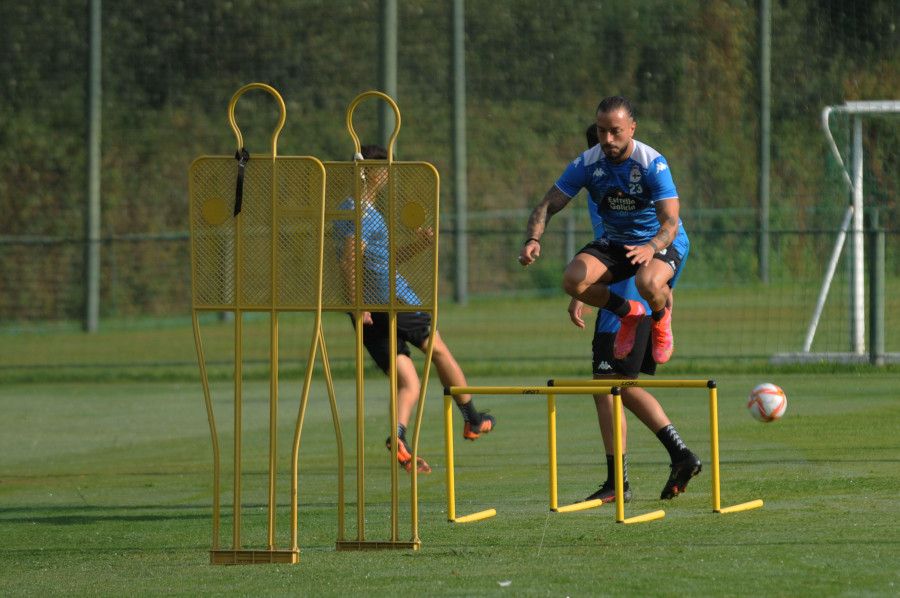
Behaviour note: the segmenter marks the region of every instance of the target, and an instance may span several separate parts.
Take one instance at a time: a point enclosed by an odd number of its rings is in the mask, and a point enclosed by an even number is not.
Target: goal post
[[[774,355],[772,361],[778,363],[813,361],[831,361],[883,363],[887,356],[876,345],[880,336],[870,329],[870,342],[867,352],[866,339],[866,292],[865,271],[866,267],[864,217],[864,163],[863,120],[868,117],[900,113],[900,101],[894,100],[877,101],[850,101],[840,105],[826,106],[821,113],[822,126],[829,148],[839,167],[841,175],[848,187],[850,198],[826,269],[810,323],[800,353]],[[841,254],[848,241],[850,286],[849,307],[849,339],[848,352],[811,353],[812,345]],[[833,114],[846,114],[851,120],[851,139],[849,145],[849,169],[832,133],[831,118]],[[872,269],[869,283],[873,289],[883,283],[884,272]],[[872,301],[869,308],[873,313],[883,309],[883,303]],[[869,293],[872,298],[878,297],[878,293]]]

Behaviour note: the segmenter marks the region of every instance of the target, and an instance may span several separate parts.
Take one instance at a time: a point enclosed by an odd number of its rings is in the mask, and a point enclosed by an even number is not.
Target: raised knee
[[[565,270],[563,274],[562,283],[563,288],[569,295],[578,295],[587,289],[589,285],[587,279],[589,274],[583,264],[573,261]]]
[[[667,285],[669,278],[657,272],[646,273],[635,281],[638,289],[646,299],[647,295],[654,296],[663,295],[667,294]]]
[[[580,294],[583,290],[583,281],[574,279],[566,273],[563,277],[562,284],[564,291],[568,294],[574,296]]]

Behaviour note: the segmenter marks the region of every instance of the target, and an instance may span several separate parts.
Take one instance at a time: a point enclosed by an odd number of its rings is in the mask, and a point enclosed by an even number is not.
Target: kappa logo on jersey
[[[668,169],[667,164],[660,162],[658,162],[656,168],[656,172],[659,173]]]
[[[606,174],[601,167],[597,167],[595,171],[593,173],[593,177],[596,178],[602,178],[606,176]]]
[[[637,164],[635,164],[632,169],[630,175],[630,182],[635,183],[640,181],[642,176],[639,168]]]
[[[582,157],[583,156],[579,156],[574,160],[573,164],[576,166],[577,166],[581,163]]]

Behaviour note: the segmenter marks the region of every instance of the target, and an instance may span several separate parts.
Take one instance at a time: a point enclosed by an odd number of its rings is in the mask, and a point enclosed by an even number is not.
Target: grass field
[[[101,333],[88,336],[66,327],[0,330],[0,588],[8,596],[100,595],[433,596],[732,596],[757,595],[894,596],[900,586],[896,490],[900,477],[896,437],[900,426],[896,366],[770,366],[764,358],[728,358],[728,317],[713,329],[700,326],[712,308],[696,308],[685,293],[676,330],[681,349],[658,377],[716,380],[719,392],[722,507],[762,498],[762,509],[724,515],[712,513],[706,389],[660,389],[656,393],[687,443],[707,463],[704,472],[673,502],[657,499],[668,472],[666,455],[658,441],[631,416],[628,455],[634,500],[627,505],[626,517],[664,508],[664,519],[633,525],[617,524],[612,505],[569,514],[549,511],[546,402],[543,396],[475,397],[498,418],[497,430],[473,443],[461,441],[461,418],[455,410],[456,516],[495,507],[498,516],[468,524],[448,524],[440,388],[434,374],[426,398],[420,451],[435,471],[419,478],[419,551],[337,552],[337,448],[321,367],[317,367],[300,445],[299,565],[215,566],[208,564],[212,537],[212,445],[188,320],[108,322]],[[472,385],[542,386],[550,378],[582,377],[588,367],[589,334],[566,323],[565,302],[560,297],[485,301],[441,310],[441,329],[466,369]],[[243,421],[243,548],[265,547],[268,426],[267,317],[247,317]],[[558,401],[559,505],[576,502],[594,491],[606,473],[593,402],[586,396],[559,396]],[[365,385],[366,540],[391,537],[389,456],[382,443],[388,433],[387,380],[369,365]],[[308,316],[282,317],[277,545],[288,546],[289,450],[301,389],[300,367],[308,344]],[[203,329],[223,458],[223,548],[231,548],[232,325],[205,320]],[[352,338],[344,314],[328,314],[325,319],[348,465],[355,462],[355,389],[352,377]],[[746,392],[762,380],[781,384],[790,398],[786,418],[773,424],[759,424],[745,411]],[[357,539],[356,476],[351,467],[345,475],[346,539]],[[408,477],[401,475],[400,540],[411,535]],[[739,342],[766,344],[744,330]],[[693,337],[703,333],[716,341],[707,347]]]
[[[299,515],[300,563],[296,565],[210,566],[212,468],[211,443],[199,384],[179,382],[125,382],[5,384],[0,391],[0,563],[0,586],[6,596],[117,595],[512,596],[690,596],[799,595],[891,596],[900,588],[896,490],[900,475],[896,438],[900,419],[895,372],[767,373],[790,397],[786,418],[770,425],[751,420],[744,407],[746,390],[762,380],[757,374],[718,375],[723,506],[760,498],[766,503],[761,509],[725,515],[711,513],[709,467],[674,501],[657,500],[667,472],[665,452],[653,436],[630,417],[629,472],[636,499],[627,505],[626,516],[664,508],[664,519],[633,525],[616,524],[613,506],[572,513],[551,513],[548,508],[546,404],[542,397],[502,396],[476,398],[498,418],[497,430],[473,443],[462,443],[459,414],[455,412],[457,515],[496,507],[498,516],[470,524],[447,523],[440,388],[436,382],[428,390],[420,451],[435,470],[419,482],[419,551],[337,552],[336,453],[330,410],[321,382],[314,386],[301,440]],[[589,397],[558,397],[560,505],[579,500],[594,490],[605,474],[599,434]],[[265,542],[267,383],[258,379],[244,388],[244,546],[261,547]],[[387,434],[386,386],[374,375],[366,386],[367,539],[389,538],[389,462],[381,441]],[[656,392],[689,445],[708,463],[710,453],[706,391],[671,389]],[[289,446],[300,382],[288,379],[281,387],[280,442],[283,455]],[[352,380],[337,381],[348,460],[354,459]],[[543,385],[547,379],[541,373],[527,376],[476,376],[469,383],[480,385]],[[229,436],[230,385],[213,383],[219,429]],[[356,531],[355,476],[347,471],[347,536],[353,540]],[[408,484],[401,476],[400,539],[409,538]],[[287,500],[281,495],[278,544],[287,545]],[[287,492],[288,459],[281,459],[279,485]],[[228,548],[231,506],[224,506],[223,534]],[[227,463],[230,446],[221,447]]]
[[[79,322],[47,323],[20,322],[0,324],[0,383],[113,379],[197,380],[197,364],[189,313],[178,317],[104,319],[97,334],[83,334]],[[676,354],[666,371],[708,376],[710,372],[745,370],[756,372],[766,369],[773,354],[801,351],[819,286],[774,285],[708,289],[678,287],[673,327],[676,338]],[[549,376],[578,375],[589,365],[590,330],[579,330],[570,323],[566,310],[569,300],[560,294],[542,297],[523,292],[519,295],[474,298],[466,305],[443,301],[438,312],[438,327],[466,370],[478,375],[515,374],[546,370]],[[299,375],[297,364],[304,364],[309,344],[311,319],[310,314],[282,314],[279,319],[281,368],[289,375]],[[344,313],[325,313],[323,323],[331,361],[340,374],[352,376],[354,334]],[[269,322],[267,314],[244,315],[244,355],[247,374],[267,376]],[[812,352],[849,350],[847,309],[838,302],[826,306]],[[210,365],[232,363],[234,325],[217,319],[216,314],[202,314],[203,343]],[[900,278],[887,287],[885,351],[900,356],[900,335],[889,333],[900,328]],[[211,376],[230,377],[229,367],[212,367]]]

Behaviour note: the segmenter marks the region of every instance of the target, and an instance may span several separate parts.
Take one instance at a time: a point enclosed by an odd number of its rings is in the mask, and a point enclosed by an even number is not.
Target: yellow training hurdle
[[[593,508],[603,504],[600,500],[588,501],[559,507],[557,487],[556,418],[556,395],[578,395],[593,394],[599,391],[612,392],[616,390],[609,387],[585,386],[560,387],[544,386],[520,387],[444,387],[444,413],[446,460],[447,505],[448,521],[458,523],[470,522],[488,518],[496,515],[496,509],[491,509],[456,518],[453,441],[452,436],[452,396],[457,394],[547,396],[548,426],[549,506],[553,512],[568,512]],[[655,511],[625,521],[623,516],[617,519],[627,523],[657,519],[665,515],[663,511]],[[618,489],[621,490],[622,462],[620,453],[616,462],[617,467]]]
[[[615,473],[616,495],[623,496],[623,469],[621,417],[622,413],[621,388],[631,386],[666,388],[708,388],[710,407],[710,437],[711,445],[713,513],[729,513],[757,508],[763,505],[763,500],[756,500],[724,508],[720,507],[717,395],[715,382],[706,380],[549,380],[547,386],[465,387],[444,387],[444,414],[446,461],[447,507],[448,521],[458,523],[473,522],[497,515],[496,508],[456,517],[455,472],[452,430],[452,396],[458,394],[547,396],[548,426],[549,506],[551,511],[561,513],[589,509],[602,505],[600,500],[587,501],[563,506],[558,506],[556,432],[556,396],[609,393],[614,395],[615,443]],[[665,517],[665,511],[658,510],[628,518],[624,517],[624,501],[616,501],[616,521],[622,523],[635,523],[649,521]]]
[[[723,508],[720,503],[720,476],[718,422],[717,389],[715,381],[709,380],[644,380],[622,379],[620,380],[549,380],[548,385],[556,388],[577,387],[590,387],[602,389],[611,386],[620,388],[627,387],[662,388],[707,388],[709,401],[710,445],[712,467],[711,482],[712,488],[713,512],[723,514],[753,509],[763,506],[763,500],[755,500]],[[621,412],[621,402],[619,397],[614,408],[619,408],[618,413],[614,414],[617,424],[616,428],[619,433],[616,458],[621,460],[621,428],[620,424]],[[621,496],[620,489],[617,485],[617,494]]]

